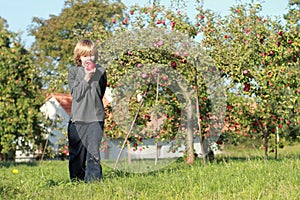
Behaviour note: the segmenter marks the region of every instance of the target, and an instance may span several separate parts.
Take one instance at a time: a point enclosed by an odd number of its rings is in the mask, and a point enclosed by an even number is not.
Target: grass
[[[270,159],[268,160],[263,159],[263,154],[262,150],[233,148],[233,147],[225,149],[223,154],[216,156],[215,162],[203,166],[201,160],[196,160],[195,164],[190,166],[185,164],[183,159],[179,159],[161,170],[141,174],[127,173],[120,171],[115,171],[105,165],[103,168],[105,177],[102,181],[95,183],[70,182],[68,175],[68,161],[44,161],[41,163],[25,163],[21,164],[13,163],[0,163],[0,199],[110,199],[187,199],[191,200],[196,199],[274,199],[289,199],[287,200],[299,199],[300,193],[300,145],[286,147],[286,148],[279,151],[279,160]],[[13,173],[13,169],[17,169],[19,173]]]

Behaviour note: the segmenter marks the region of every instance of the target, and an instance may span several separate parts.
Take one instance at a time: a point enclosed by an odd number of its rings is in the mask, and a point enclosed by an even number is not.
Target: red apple
[[[244,90],[245,92],[249,92],[250,88],[250,84],[248,83],[244,83]]]
[[[177,63],[174,61],[171,62],[171,67],[174,69],[176,69]]]
[[[91,71],[94,70],[95,66],[93,62],[91,62],[91,61],[87,63],[86,69],[87,71]]]
[[[148,77],[147,74],[144,73],[140,76],[144,79]]]
[[[280,42],[276,42],[276,45],[279,47],[281,43]]]
[[[171,27],[174,27],[175,26],[175,22],[173,21],[170,22]]]

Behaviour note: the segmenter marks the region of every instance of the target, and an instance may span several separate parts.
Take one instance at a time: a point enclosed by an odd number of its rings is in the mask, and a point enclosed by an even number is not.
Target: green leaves
[[[206,20],[202,20],[200,29],[204,36],[202,45],[207,48],[219,69],[226,74],[229,78],[237,86],[231,84],[228,89],[236,88],[235,95],[229,95],[228,104],[233,106],[235,99],[239,99],[239,105],[240,109],[235,108],[228,111],[228,116],[233,121],[227,121],[237,128],[234,124],[240,124],[239,130],[246,133],[250,131],[241,127],[249,127],[260,132],[251,135],[258,138],[264,133],[264,135],[273,134],[275,127],[285,128],[280,134],[290,130],[283,126],[281,122],[277,119],[282,118],[288,121],[296,120],[295,130],[299,130],[300,118],[292,114],[291,111],[299,106],[299,95],[294,92],[299,88],[299,51],[299,26],[295,27],[292,21],[288,21],[284,27],[278,19],[271,19],[261,15],[261,5],[255,5],[245,4],[232,7],[229,15],[222,17],[214,16],[213,18],[207,17]],[[199,9],[200,13],[197,15],[211,16],[210,11]],[[251,126],[259,119],[262,126]],[[251,104],[257,106],[250,110],[248,109]],[[219,26],[215,28],[216,21],[219,21]],[[276,118],[269,118],[276,115]]]
[[[22,146],[21,148],[27,148],[29,140],[33,145],[36,139],[40,141],[43,133],[42,129],[40,125],[42,120],[39,109],[42,104],[42,100],[43,96],[40,95],[41,84],[41,80],[38,75],[38,71],[32,61],[33,57],[23,46],[19,44],[17,36],[5,29],[1,29],[2,35],[1,33],[2,39],[10,42],[0,49],[1,60],[0,58],[0,110],[1,108],[0,117],[0,154],[5,155],[15,150],[16,146],[16,142],[21,136],[27,145]]]

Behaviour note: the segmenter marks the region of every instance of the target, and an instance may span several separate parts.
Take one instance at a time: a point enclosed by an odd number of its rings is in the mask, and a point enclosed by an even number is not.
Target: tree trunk
[[[195,159],[194,150],[194,140],[193,123],[192,125],[193,117],[193,109],[191,97],[192,97],[192,93],[187,91],[189,90],[188,89],[186,85],[183,85],[179,80],[178,82],[178,86],[181,88],[182,94],[186,102],[185,113],[186,111],[186,157],[186,163],[189,164],[193,164]]]
[[[276,127],[276,131],[275,144],[275,159],[278,159],[278,148],[279,138],[278,127]]]
[[[2,147],[1,143],[0,144],[0,161],[3,161],[3,154],[1,153],[2,151]],[[1,137],[0,138],[0,142],[1,142]]]
[[[130,150],[131,146],[129,141],[127,141],[127,148],[128,158],[127,156],[128,161],[128,165],[132,164],[131,163],[131,154]]]
[[[186,163],[189,164],[193,164],[195,159],[194,150],[194,142],[193,131],[191,121],[192,123],[192,103],[190,99],[187,99],[188,102],[186,110],[187,110],[187,139],[186,141],[187,145],[186,149],[187,155]]]
[[[267,128],[265,128],[263,132],[264,138],[264,145],[263,143],[265,150],[265,159],[268,160],[268,145],[269,137]]]
[[[186,105],[184,109],[186,114],[186,123],[186,163],[190,165],[194,163],[195,159],[194,148],[194,140],[193,123],[192,125],[193,117],[193,106],[191,98],[192,97],[192,93],[193,91],[188,92],[188,87],[184,84],[179,81],[177,83],[180,88],[182,92],[182,94],[186,102]]]

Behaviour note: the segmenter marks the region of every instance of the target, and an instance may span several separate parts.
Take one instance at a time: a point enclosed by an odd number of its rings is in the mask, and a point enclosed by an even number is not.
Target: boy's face
[[[87,66],[88,62],[95,62],[95,55],[92,55],[88,56],[80,56],[80,58],[82,62],[82,66],[85,67]]]

